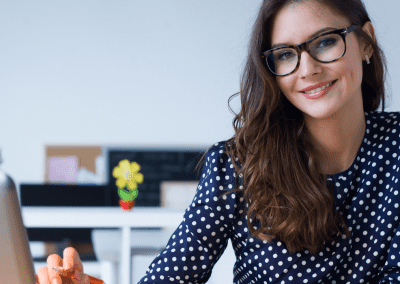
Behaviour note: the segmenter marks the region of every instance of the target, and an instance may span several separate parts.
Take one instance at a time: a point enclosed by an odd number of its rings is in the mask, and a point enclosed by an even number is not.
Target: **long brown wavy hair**
[[[274,77],[262,59],[262,52],[271,48],[269,36],[274,15],[283,7],[294,2],[310,1],[308,0],[266,0],[262,4],[252,31],[247,60],[241,80],[240,92],[229,97],[228,106],[232,98],[240,94],[241,104],[240,112],[235,115],[233,122],[235,135],[225,143],[225,152],[230,156],[236,172],[241,177],[243,188],[238,186],[232,191],[242,191],[249,206],[246,214],[248,227],[253,237],[270,242],[276,238],[285,243],[290,253],[298,252],[307,249],[313,254],[323,249],[325,242],[335,240],[339,235],[350,237],[350,233],[342,216],[334,207],[335,196],[332,182],[328,189],[327,174],[322,174],[321,165],[317,159],[317,153],[305,124],[302,112],[292,105],[281,92]],[[387,66],[383,52],[377,43],[359,28],[355,32],[359,42],[365,42],[372,45],[374,50],[369,65],[363,64],[362,94],[364,111],[368,112],[377,110],[382,100],[382,110],[384,110],[385,94],[384,84]],[[317,0],[348,18],[352,25],[361,26],[370,19],[361,0]]]

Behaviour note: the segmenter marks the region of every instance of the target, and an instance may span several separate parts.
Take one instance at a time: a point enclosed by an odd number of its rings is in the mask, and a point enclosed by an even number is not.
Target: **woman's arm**
[[[377,278],[378,278],[376,283],[382,284],[386,283],[389,284],[400,283],[400,223],[397,228],[396,232],[390,243],[390,248],[385,264],[382,269],[379,273]]]
[[[210,278],[213,267],[224,251],[231,234],[232,223],[236,206],[236,194],[229,194],[224,197],[220,197],[224,193],[223,189],[235,187],[234,181],[233,168],[227,156],[222,153],[224,142],[216,144],[207,152],[200,181],[194,198],[190,206],[186,209],[183,220],[179,226],[172,235],[166,247],[153,261],[147,270],[146,274],[138,284],[151,283],[205,283]]]

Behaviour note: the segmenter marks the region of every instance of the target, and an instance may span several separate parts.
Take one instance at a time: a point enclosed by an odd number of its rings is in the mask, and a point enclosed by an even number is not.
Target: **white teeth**
[[[307,91],[303,93],[309,94],[313,94],[333,85],[334,81],[331,82],[319,88],[315,89],[311,91]]]

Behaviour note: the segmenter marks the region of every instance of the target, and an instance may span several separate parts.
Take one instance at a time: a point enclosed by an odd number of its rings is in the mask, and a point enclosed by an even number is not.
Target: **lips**
[[[319,88],[320,88],[330,83],[334,84],[338,80],[334,80],[332,81],[328,81],[317,84],[306,88],[299,91],[299,92],[303,93],[318,89]]]

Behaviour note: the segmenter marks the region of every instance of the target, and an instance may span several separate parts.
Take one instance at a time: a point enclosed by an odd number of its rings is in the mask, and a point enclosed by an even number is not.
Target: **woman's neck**
[[[346,112],[346,114],[342,115],[338,113],[324,120],[306,120],[307,127],[317,148],[318,155],[318,159],[321,165],[322,173],[327,174],[334,174],[342,172],[348,169],[352,164],[362,143],[365,133],[366,128],[365,115],[361,105],[361,109],[354,108],[352,112]]]

